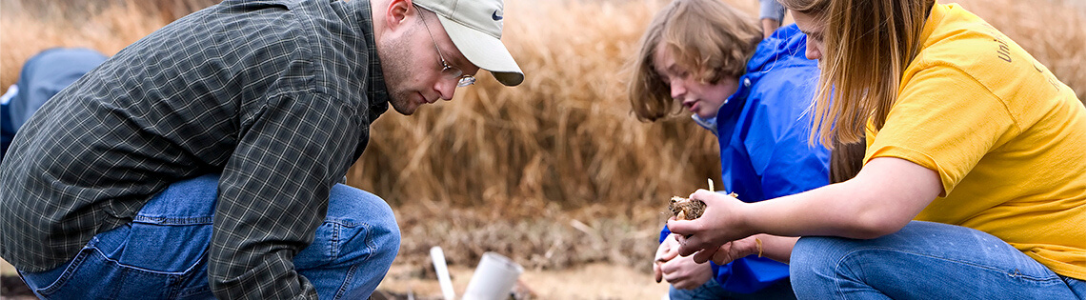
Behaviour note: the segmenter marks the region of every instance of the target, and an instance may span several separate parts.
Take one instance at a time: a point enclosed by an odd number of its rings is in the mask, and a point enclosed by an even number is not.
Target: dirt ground
[[[628,267],[605,264],[590,264],[563,270],[526,270],[519,278],[520,286],[527,288],[533,296],[531,299],[660,299],[667,293],[667,285],[654,283],[651,274],[640,272]],[[436,279],[422,279],[409,275],[417,272],[411,268],[394,265],[385,280],[379,285],[378,290],[390,292],[400,295],[411,295],[416,299],[442,299],[442,293]],[[458,296],[464,292],[473,274],[473,268],[451,266],[450,273],[454,288]]]
[[[667,293],[667,285],[655,283],[650,274],[627,267],[610,264],[590,264],[562,270],[526,270],[519,279],[521,287],[526,287],[534,297],[530,299],[660,299]],[[436,279],[428,279],[418,276],[420,266],[407,266],[394,264],[385,279],[378,287],[378,291],[386,295],[411,299],[442,299],[442,293]],[[464,292],[473,273],[473,268],[450,266],[450,276],[458,296]],[[25,295],[25,290],[21,292],[6,279],[0,299],[20,300],[35,298]],[[13,268],[0,259],[0,272],[5,277],[17,276]]]

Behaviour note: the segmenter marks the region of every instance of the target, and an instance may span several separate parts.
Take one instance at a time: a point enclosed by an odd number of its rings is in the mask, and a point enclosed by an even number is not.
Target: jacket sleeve
[[[770,19],[775,20],[779,22],[783,22],[785,13],[786,13],[786,8],[776,0],[759,0],[760,4],[760,11],[759,13],[760,19]]]

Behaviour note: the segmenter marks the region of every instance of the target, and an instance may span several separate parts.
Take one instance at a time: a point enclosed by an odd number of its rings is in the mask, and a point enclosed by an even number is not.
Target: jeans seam
[[[208,252],[206,247],[203,252],[194,264],[187,269],[182,271],[182,274],[178,277],[177,282],[179,283],[176,287],[176,296],[173,298],[177,298],[194,295],[206,290],[210,290],[210,285],[201,285],[202,289],[196,289],[186,292],[181,288],[180,283],[186,282],[190,278],[194,278],[202,274],[194,274],[193,271],[199,268],[201,261],[205,260]],[[204,277],[206,278],[206,273],[203,273]]]
[[[111,262],[130,270],[141,271],[143,272],[159,274],[167,276],[178,277],[184,274],[181,272],[175,272],[154,270],[122,263],[118,260],[112,258],[108,256],[103,252],[99,249],[95,248],[89,248],[95,251],[102,255],[102,256],[106,261]]]
[[[334,261],[338,259],[340,252],[340,236],[342,228],[340,224],[331,221],[332,225],[332,236],[330,239],[330,254],[329,261]]]
[[[364,260],[369,260],[371,256],[379,252],[380,249],[374,240],[369,238],[372,232],[372,228],[370,224],[366,223],[358,223],[362,227],[361,229],[365,235],[362,237],[365,242],[368,251],[364,255]]]
[[[900,251],[903,253],[931,258],[959,264],[971,266],[977,268],[1000,273],[1016,278],[1021,278],[1040,282],[1056,280],[1060,280],[1059,275],[1053,272],[1051,273],[1055,276],[1045,278],[1021,274],[1020,269],[1016,268],[1014,269],[1014,273],[1011,273],[1007,270],[1000,269],[966,261],[943,258],[924,254],[905,251]]]
[[[128,270],[122,269],[120,272],[120,277],[119,275],[116,281],[116,282],[123,283],[124,283],[128,274]],[[120,289],[113,289],[111,294],[110,295],[110,299],[117,299],[119,295],[117,295],[120,291]]]
[[[90,253],[89,251],[84,251],[92,248],[84,248],[65,268],[64,272],[55,280],[47,286],[39,291],[40,294],[51,294],[56,292],[61,287],[69,281],[71,276],[74,271],[72,267],[78,268],[82,267],[82,263],[86,260]]]
[[[969,266],[976,268],[1003,274],[1016,278],[1020,278],[1037,282],[1043,282],[1055,280],[1063,281],[1058,274],[1052,273],[1056,275],[1054,278],[1041,278],[1025,275],[1018,273],[1019,269],[1015,268],[1015,273],[1009,273],[1008,271],[970,262],[940,257],[909,251],[905,251],[892,248],[866,248],[868,249],[853,250],[846,253],[835,263],[834,271],[839,274],[844,262],[854,256],[855,253],[870,251],[890,251],[898,253],[912,255]],[[844,293],[838,285],[837,289],[838,295],[844,299]]]
[[[344,295],[348,289],[350,285],[349,283],[352,282],[354,276],[359,266],[356,264],[350,267],[348,272],[336,294],[333,299],[341,299],[346,295]]]
[[[213,224],[213,216],[189,217],[153,217],[141,215],[136,215],[131,222],[147,223],[161,225],[188,225]]]

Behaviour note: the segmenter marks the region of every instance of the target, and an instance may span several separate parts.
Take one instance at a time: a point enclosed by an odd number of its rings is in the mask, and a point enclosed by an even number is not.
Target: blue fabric
[[[214,299],[209,285],[207,249],[211,239],[215,205],[218,197],[219,175],[211,174],[174,183],[144,206],[129,224],[98,234],[72,260],[57,268],[43,272],[21,273],[28,286],[42,299]],[[385,275],[398,251],[400,240],[399,230],[391,209],[385,201],[370,193],[338,183],[331,190],[328,210],[322,225],[317,229],[312,243],[294,256],[293,267],[315,286],[319,299],[367,299]]]
[[[722,299],[735,300],[791,300],[796,299],[789,280],[780,280],[768,287],[762,289],[756,292],[747,294],[727,291],[722,288],[716,280],[710,280],[700,286],[690,290],[678,289],[673,286],[669,287],[668,299],[673,300],[718,300]]]
[[[786,8],[780,3],[776,0],[759,0],[760,4],[760,8],[759,15],[760,19],[770,19],[778,21],[778,24],[784,20],[784,16],[786,12]]]
[[[739,88],[721,107],[716,117],[716,128],[720,149],[723,191],[737,193],[744,202],[755,202],[802,192],[829,184],[829,150],[809,143],[810,117],[807,111],[816,89],[818,74],[817,61],[806,59],[806,36],[793,24],[779,29],[769,38],[762,41],[747,66],[746,74],[739,78]],[[747,257],[722,266],[712,264],[716,279],[725,290],[740,293],[753,293],[788,277],[788,266],[765,258]],[[660,241],[671,232],[665,226]]]
[[[2,161],[3,156],[6,152],[14,137],[15,131],[14,127],[10,119],[9,112],[10,111],[9,106],[10,100],[17,92],[17,86],[13,85],[0,98],[0,161]]]
[[[95,68],[108,58],[104,55],[91,49],[75,48],[52,48],[44,51],[30,58],[22,68],[18,82],[19,92],[11,101],[9,105],[9,116],[13,126],[16,131],[49,99],[91,70]]]
[[[91,70],[95,68],[107,59],[105,55],[93,50],[82,48],[52,48],[43,51],[33,56],[25,62],[21,70],[14,95],[0,106],[0,155],[1,160],[17,131],[46,101]]]
[[[803,237],[797,242],[791,257],[793,276],[791,280],[798,299],[826,299],[829,294],[842,299],[1086,299],[1086,285],[1083,281],[1059,275],[1000,239],[987,233],[966,227],[930,222],[912,221],[898,232],[877,238],[864,240],[835,237]]]

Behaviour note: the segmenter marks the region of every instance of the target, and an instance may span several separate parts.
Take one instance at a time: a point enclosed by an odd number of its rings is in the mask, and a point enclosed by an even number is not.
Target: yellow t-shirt
[[[938,172],[945,194],[932,202],[915,219],[970,227],[997,236],[1060,275],[1086,280],[1086,109],[1070,88],[1056,79],[1051,72],[1015,43],[981,19],[957,5],[936,4],[924,27],[922,50],[905,70],[896,100],[882,129],[877,131],[869,124],[867,131],[868,146],[865,163],[876,157],[895,157],[908,160]]]

